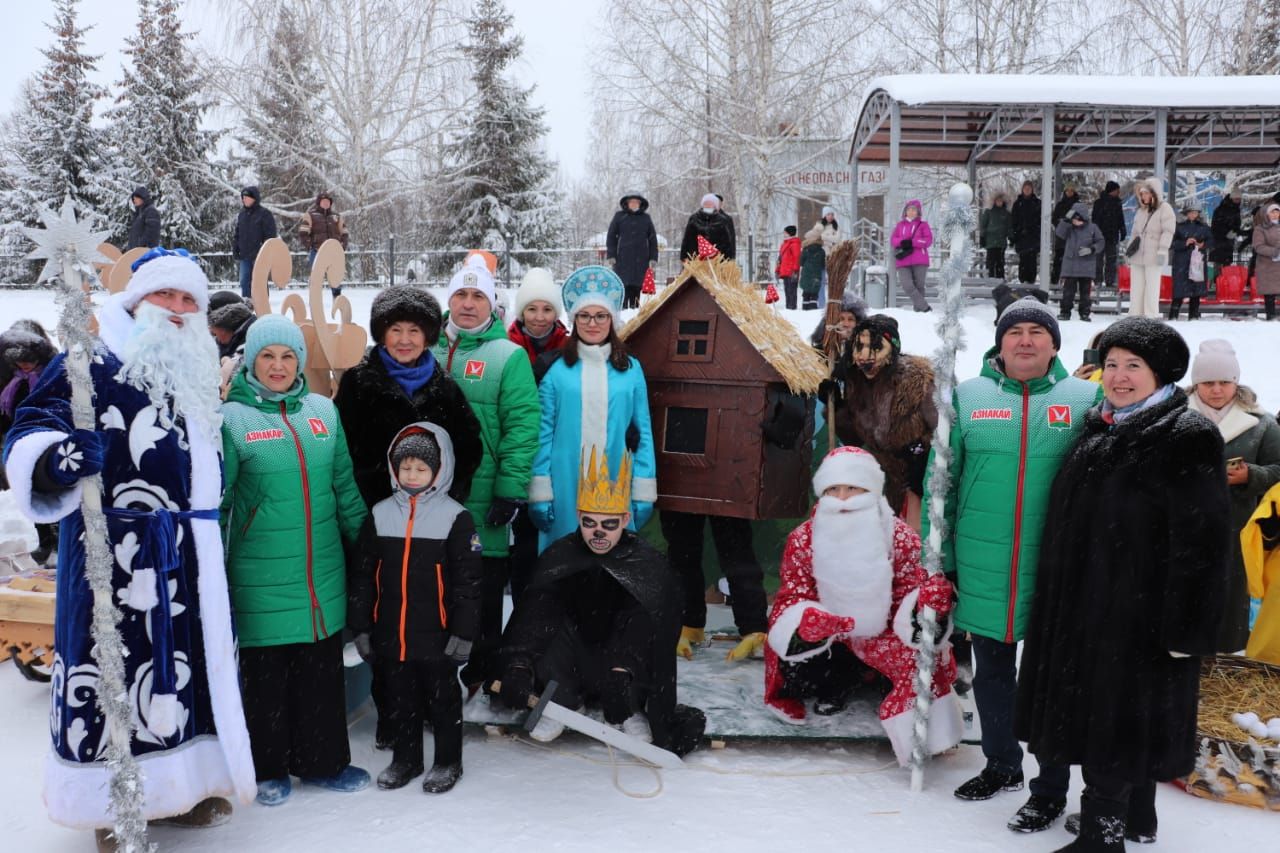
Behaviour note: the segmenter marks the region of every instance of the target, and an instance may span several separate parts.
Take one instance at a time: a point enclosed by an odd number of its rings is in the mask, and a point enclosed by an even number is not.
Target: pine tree
[[[439,225],[436,245],[522,252],[559,246],[563,219],[561,194],[552,185],[554,165],[538,147],[546,131],[543,109],[529,103],[532,91],[507,82],[502,71],[521,54],[522,38],[507,35],[513,19],[500,0],[479,0],[468,22],[469,38],[462,51],[472,65],[476,100],[461,136],[445,147],[447,197],[442,204],[447,216]],[[521,256],[522,263],[532,261],[530,256]]]
[[[102,222],[101,207],[104,199],[102,133],[92,125],[95,104],[107,94],[103,88],[88,81],[99,57],[83,53],[83,35],[89,28],[77,26],[77,0],[54,0],[54,22],[46,25],[56,37],[53,46],[41,50],[47,61],[43,68],[24,85],[18,111],[9,118],[0,194],[5,210],[26,224],[35,224],[40,205],[58,209],[69,196],[79,217]]]
[[[136,184],[148,186],[162,219],[161,244],[203,250],[217,245],[221,231],[235,211],[234,203],[222,190],[213,159],[219,133],[201,129],[202,118],[212,106],[205,80],[187,44],[193,34],[181,32],[180,0],[138,0],[138,32],[127,40],[130,62],[124,71],[116,106],[110,111],[112,144],[117,167],[113,179],[119,196],[126,199]]]

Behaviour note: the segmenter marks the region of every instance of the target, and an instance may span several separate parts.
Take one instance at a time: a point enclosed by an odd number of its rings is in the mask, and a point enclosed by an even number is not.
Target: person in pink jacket
[[[890,247],[896,260],[899,287],[911,297],[914,311],[927,313],[931,309],[925,298],[925,283],[929,260],[927,251],[933,241],[932,231],[921,215],[922,206],[920,200],[912,199],[905,204],[902,218],[891,233]]]

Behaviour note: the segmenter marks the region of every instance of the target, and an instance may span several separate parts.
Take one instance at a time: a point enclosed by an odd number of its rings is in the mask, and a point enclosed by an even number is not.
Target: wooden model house
[[[792,518],[804,515],[809,507],[813,396],[828,372],[821,358],[786,321],[765,304],[758,288],[742,283],[737,264],[718,258],[688,262],[676,281],[646,303],[620,334],[645,369],[656,454],[659,509],[752,519]]]

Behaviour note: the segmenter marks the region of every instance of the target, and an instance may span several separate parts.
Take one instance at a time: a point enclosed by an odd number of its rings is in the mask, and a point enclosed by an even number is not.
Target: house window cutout
[[[663,447],[665,453],[704,455],[707,449],[709,411],[704,408],[674,407],[667,408]]]
[[[675,361],[694,362],[710,362],[714,355],[714,342],[717,317],[711,315],[699,317],[677,319],[671,359]]]

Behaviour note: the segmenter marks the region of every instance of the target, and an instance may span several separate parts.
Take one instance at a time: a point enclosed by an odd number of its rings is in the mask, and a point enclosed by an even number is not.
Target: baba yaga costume
[[[879,707],[879,717],[900,764],[905,767],[910,758],[919,632],[916,613],[927,605],[944,617],[951,609],[952,587],[942,574],[929,576],[921,565],[919,536],[891,511],[882,494],[884,476],[872,455],[862,449],[846,446],[830,451],[814,475],[813,486],[819,498],[812,517],[789,534],[780,569],[780,587],[772,608],[766,653],[765,705],[784,721],[799,725],[806,719],[805,698],[839,706],[852,688],[859,660],[886,676],[894,685]],[[957,673],[947,630],[940,638],[932,684],[934,699],[930,711],[927,746],[930,755],[958,744],[962,733],[961,711],[952,687]],[[867,491],[842,501],[822,493],[833,485],[859,486]]]
[[[706,726],[701,710],[676,704],[676,658],[671,652],[680,633],[681,603],[679,581],[662,553],[627,528],[611,551],[595,554],[584,541],[582,529],[576,527],[543,550],[523,595],[512,614],[503,639],[502,702],[515,709],[525,709],[532,693],[544,690],[551,680],[559,683],[552,700],[571,708],[598,703],[608,723],[623,724],[636,715],[645,716],[654,744],[682,756],[696,747]],[[612,477],[606,458],[591,450],[577,495],[575,511],[620,516],[630,510],[632,463],[628,453],[622,457],[616,479]]]
[[[50,724],[53,747],[45,762],[44,798],[52,820],[75,828],[106,828],[113,824],[109,795],[112,772],[104,757],[108,734],[98,695],[99,675],[90,628],[93,597],[86,575],[80,476],[92,471],[86,464],[100,461],[105,532],[113,559],[111,583],[124,653],[124,681],[132,711],[130,748],[143,779],[142,816],[148,820],[186,813],[207,798],[234,795],[247,804],[255,794],[254,772],[237,677],[235,641],[217,516],[222,487],[218,414],[216,347],[206,331],[207,280],[193,258],[155,249],[138,262],[126,290],[108,298],[99,313],[100,341],[90,356],[95,434],[74,429],[66,355],[56,356],[16,413],[5,450],[6,471],[17,503],[34,523],[60,522]],[[190,357],[209,387],[165,393],[161,365],[139,353],[144,344],[189,332]],[[200,307],[178,328],[148,302],[147,327],[133,316],[145,296],[164,288],[188,292]]]

